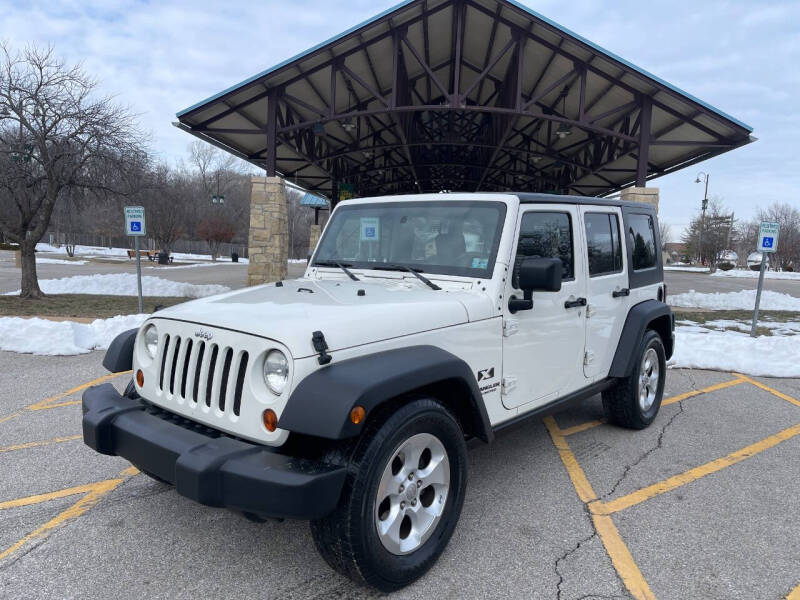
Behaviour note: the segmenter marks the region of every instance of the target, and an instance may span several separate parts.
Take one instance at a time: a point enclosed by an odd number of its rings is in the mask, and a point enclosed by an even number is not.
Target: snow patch
[[[87,264],[87,261],[81,260],[71,261],[73,260],[67,260],[46,258],[36,257],[36,264],[53,264],[74,265],[78,265],[78,266]]]
[[[754,310],[756,290],[744,290],[736,292],[718,293],[701,293],[691,289],[689,292],[670,296],[667,300],[669,304],[675,307],[686,307],[722,310]],[[759,309],[769,310],[800,311],[800,299],[787,294],[763,289]]]
[[[745,270],[735,270],[723,271],[719,270],[712,274],[712,276],[717,277],[744,278],[751,279],[757,279],[759,276],[759,271]],[[800,281],[800,272],[765,271],[765,279],[784,280],[795,280]]]
[[[39,355],[70,355],[83,354],[95,349],[106,349],[117,335],[123,332],[140,326],[149,315],[138,314],[134,315],[117,316],[106,319],[99,319],[87,324],[68,321],[56,322],[38,318],[27,319],[16,317],[0,317],[0,350]]]
[[[679,265],[673,265],[671,266],[664,266],[663,269],[665,271],[673,271],[694,272],[709,273],[710,269],[707,267],[683,266]]]
[[[137,296],[137,284],[136,275],[131,273],[110,274],[67,277],[58,279],[40,280],[39,285],[44,294],[79,294],[133,296]],[[200,298],[230,291],[228,287],[215,284],[199,285],[172,281],[152,276],[142,276],[143,296],[162,296]],[[4,295],[18,295],[21,290],[17,290]]]
[[[675,352],[667,365],[677,368],[695,368],[737,372],[754,376],[785,377],[800,377],[800,363],[797,359],[800,354],[800,336],[796,335],[783,336],[779,335],[751,337],[747,333],[735,331],[715,331],[697,325],[693,326],[680,326],[676,327]]]

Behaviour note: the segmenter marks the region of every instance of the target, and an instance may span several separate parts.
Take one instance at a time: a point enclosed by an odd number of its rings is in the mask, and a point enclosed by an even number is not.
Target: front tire
[[[355,445],[348,463],[348,474],[340,503],[332,515],[311,522],[311,532],[318,551],[332,568],[354,580],[371,585],[385,592],[402,588],[417,579],[432,567],[448,543],[461,513],[466,485],[466,447],[462,430],[452,414],[438,402],[428,399],[419,399],[403,405],[387,416],[371,421]]]
[[[666,368],[666,360],[664,346],[660,336],[654,330],[646,330],[638,349],[638,359],[632,373],[627,378],[621,378],[614,387],[603,392],[602,397],[604,409],[610,422],[630,429],[644,429],[652,423],[658,414],[663,396]]]

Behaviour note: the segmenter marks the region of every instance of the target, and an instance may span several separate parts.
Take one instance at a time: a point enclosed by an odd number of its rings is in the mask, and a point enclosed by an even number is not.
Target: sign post
[[[768,254],[776,252],[778,243],[779,229],[779,223],[766,221],[762,221],[760,226],[758,240],[757,251],[760,252],[762,257],[757,289],[753,319],[750,333],[751,337],[756,337],[756,332],[759,310],[760,301],[767,262],[768,260]]]
[[[138,302],[138,310],[139,314],[143,313],[142,292],[141,268],[139,238],[146,235],[144,207],[138,206],[124,207],[126,235],[134,238],[137,274]]]

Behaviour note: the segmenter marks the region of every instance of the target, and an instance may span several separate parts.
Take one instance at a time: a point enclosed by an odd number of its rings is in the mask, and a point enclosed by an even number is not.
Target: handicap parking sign
[[[777,251],[779,228],[779,224],[776,222],[771,222],[765,221],[760,224],[757,251],[762,252],[773,252]]]
[[[131,207],[128,206],[124,207],[126,235],[131,236],[145,236],[145,212],[143,207],[139,206],[135,206]]]

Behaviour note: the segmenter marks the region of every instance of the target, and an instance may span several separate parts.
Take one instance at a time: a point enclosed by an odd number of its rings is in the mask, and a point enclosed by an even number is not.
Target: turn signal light
[[[363,421],[365,417],[365,409],[361,406],[355,406],[350,413],[350,419],[352,423],[357,425]]]
[[[144,383],[144,375],[142,371],[143,370],[137,370],[136,376],[136,380],[137,384],[140,388],[142,388]]]
[[[270,432],[274,432],[277,428],[278,420],[276,413],[271,409],[266,409],[263,413],[262,417],[263,423],[266,429]]]

